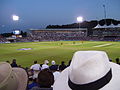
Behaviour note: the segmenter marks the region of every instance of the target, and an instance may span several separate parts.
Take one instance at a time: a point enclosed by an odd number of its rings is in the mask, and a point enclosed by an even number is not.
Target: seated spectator
[[[51,60],[51,66],[48,68],[51,70],[58,70],[58,65],[55,64],[57,63],[53,60],[52,62]]]
[[[69,60],[67,67],[69,67],[71,63],[71,60]]]
[[[33,81],[33,77],[34,73],[31,69],[27,69],[26,73],[27,71],[29,81],[32,82]]]
[[[33,70],[39,70],[37,71],[41,70],[40,64],[37,63],[37,61],[34,61],[34,64],[29,68]]]
[[[112,62],[112,59],[109,58],[109,61]]]
[[[54,81],[55,80],[59,77],[60,73],[58,70],[58,64],[57,66],[54,60],[50,63],[52,64],[49,68],[53,73],[54,77]]]
[[[32,71],[33,69],[33,79],[37,78],[38,74],[39,73],[41,69],[40,64],[37,63],[37,61],[34,61],[34,63],[30,68]]]
[[[54,89],[50,86],[52,86],[54,82],[54,77],[52,73],[49,69],[43,69],[43,71],[42,69],[38,75],[38,79],[37,77],[38,84],[39,86],[34,87],[30,90],[52,90]]]
[[[28,90],[32,89],[33,87],[38,86],[37,79],[35,78],[36,79],[32,79],[32,81],[28,86]]]
[[[6,62],[10,64],[10,61],[7,60]]]
[[[68,67],[63,71],[61,73],[59,77],[55,82],[53,86],[53,89],[56,90],[120,90],[120,85],[119,87],[120,81],[120,65],[117,64],[109,61],[109,59],[107,55],[104,51],[79,51],[75,53],[72,59],[70,66]]]
[[[62,71],[67,67],[68,66],[66,66],[64,61],[62,61],[60,67],[59,65],[59,70]]]
[[[11,65],[13,67],[18,67],[17,62],[16,64],[16,59],[13,59]]]
[[[116,58],[116,63],[119,64],[120,64],[119,59],[120,58]]]
[[[48,65],[49,63],[49,61],[47,60],[45,60],[44,63],[41,68],[42,70],[50,67]]]
[[[12,68],[10,64],[5,62],[0,62],[0,90],[26,90],[28,78],[27,79],[27,74],[25,70],[21,68]]]

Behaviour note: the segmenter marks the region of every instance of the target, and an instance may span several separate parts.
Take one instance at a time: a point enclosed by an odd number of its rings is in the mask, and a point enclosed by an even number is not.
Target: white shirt
[[[41,68],[42,70],[50,67],[46,64],[43,64]]]
[[[36,70],[40,70],[41,69],[40,64],[35,64],[31,66],[30,69]]]
[[[55,71],[54,73],[53,71],[54,79],[55,80],[60,76],[61,72],[57,71]]]

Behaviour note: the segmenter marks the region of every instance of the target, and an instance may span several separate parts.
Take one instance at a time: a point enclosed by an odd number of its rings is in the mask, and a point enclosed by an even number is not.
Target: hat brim
[[[13,71],[16,75],[16,77],[18,81],[18,86],[17,90],[26,90],[28,79],[28,78],[27,74],[25,70],[21,68],[13,68]]]
[[[119,87],[120,81],[120,65],[110,62],[110,66],[112,70],[112,80],[111,78],[110,82],[100,89],[101,90],[120,90],[120,85]],[[59,77],[59,79],[58,77],[53,86],[53,90],[73,90],[71,89],[70,88],[68,84],[68,77],[69,67],[66,68],[66,69],[62,71]]]

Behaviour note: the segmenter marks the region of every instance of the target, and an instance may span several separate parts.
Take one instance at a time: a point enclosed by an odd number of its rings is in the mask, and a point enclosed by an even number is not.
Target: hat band
[[[96,81],[86,84],[76,84],[71,81],[69,77],[68,83],[69,87],[73,90],[97,90],[101,88],[107,84],[107,82],[108,84],[112,77],[112,70],[110,69],[108,73],[103,77],[101,78]],[[82,78],[82,77],[81,76],[81,78]]]

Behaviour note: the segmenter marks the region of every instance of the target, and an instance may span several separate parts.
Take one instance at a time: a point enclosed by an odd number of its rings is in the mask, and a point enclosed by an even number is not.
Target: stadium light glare
[[[81,22],[83,22],[83,18],[84,17],[81,16],[77,17],[77,21],[80,23]]]
[[[77,17],[77,21],[79,22],[79,30],[80,28],[80,23],[83,22],[83,18],[84,17],[81,16]]]
[[[19,16],[15,15],[12,16],[13,21],[18,21],[19,20]]]

